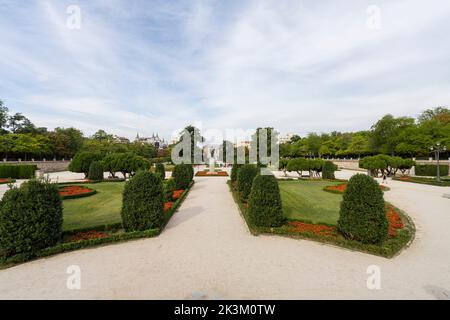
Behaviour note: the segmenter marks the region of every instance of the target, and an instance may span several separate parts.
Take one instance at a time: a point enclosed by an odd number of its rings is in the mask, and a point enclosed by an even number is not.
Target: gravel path
[[[28,263],[0,271],[0,299],[30,298],[45,299],[49,298],[66,299],[170,298],[179,299],[301,299],[315,298],[398,299],[402,298],[449,299],[450,291],[450,200],[442,197],[443,193],[450,193],[450,189],[392,181],[388,184],[392,191],[386,193],[386,199],[407,212],[414,220],[418,229],[416,238],[410,247],[395,258],[390,260],[317,243],[274,236],[251,236],[241,218],[226,184],[226,178],[196,178],[196,182],[187,199],[159,237],[67,253]],[[69,290],[66,286],[67,277],[66,268],[77,264],[81,269],[81,290]],[[366,272],[369,265],[378,265],[381,269],[381,290],[368,290],[366,283],[368,276]],[[339,177],[350,176],[353,172],[343,171],[338,173]]]

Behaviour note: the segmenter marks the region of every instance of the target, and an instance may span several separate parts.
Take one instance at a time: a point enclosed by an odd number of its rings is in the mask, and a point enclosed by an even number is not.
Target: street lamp
[[[430,147],[431,152],[434,152],[437,162],[437,181],[440,182],[440,168],[439,163],[440,157],[440,153],[445,152],[447,151],[447,147],[443,145],[442,146],[440,142],[437,142],[436,145]]]

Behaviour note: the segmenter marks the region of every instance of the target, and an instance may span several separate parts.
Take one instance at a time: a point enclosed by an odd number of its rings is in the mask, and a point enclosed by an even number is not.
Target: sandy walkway
[[[450,298],[450,200],[442,197],[443,192],[450,193],[450,188],[442,188],[397,182],[390,183],[391,191],[385,194],[387,199],[408,212],[414,219],[418,230],[416,239],[411,247],[396,258],[389,260],[316,243],[279,237],[262,236],[256,237],[250,235],[236,208],[224,178],[199,178],[189,196],[161,236],[157,238],[129,242],[59,255],[0,271],[0,298],[56,298],[60,299],[75,298],[95,299],[100,298],[174,298],[178,299],[219,298],[229,299],[236,298],[292,299],[313,298],[393,298]],[[66,288],[66,267],[77,264],[81,269],[82,290],[70,290]],[[367,276],[366,271],[369,265],[377,265],[381,267],[382,290],[368,290],[366,284]],[[343,171],[340,175],[351,173]]]

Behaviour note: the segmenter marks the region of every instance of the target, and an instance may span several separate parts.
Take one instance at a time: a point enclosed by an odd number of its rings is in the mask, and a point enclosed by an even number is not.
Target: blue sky
[[[51,128],[76,126],[89,135],[99,129],[133,138],[138,131],[142,136],[157,132],[169,139],[173,131],[190,123],[201,123],[204,129],[254,128],[260,126],[273,126],[283,133],[298,133],[360,130],[369,128],[378,118],[387,113],[415,116],[425,108],[450,104],[450,0],[330,1],[289,0],[267,1],[258,0],[238,1],[115,1],[32,1],[0,0],[0,97],[12,111],[25,113],[37,125]],[[75,4],[81,9],[81,30],[72,30],[67,27],[67,8]],[[374,13],[366,10],[374,4],[380,11],[379,28],[370,28],[367,23]]]

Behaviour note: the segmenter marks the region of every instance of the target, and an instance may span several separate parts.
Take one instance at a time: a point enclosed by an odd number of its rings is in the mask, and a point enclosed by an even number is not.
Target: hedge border
[[[232,186],[228,181],[229,188],[234,200],[238,207],[240,214],[243,218],[251,234],[255,236],[262,235],[275,235],[287,237],[295,239],[310,240],[316,241],[323,244],[333,246],[337,248],[361,252],[387,258],[392,258],[398,255],[411,244],[415,236],[415,226],[411,218],[401,210],[388,202],[385,204],[392,205],[399,214],[404,224],[404,228],[397,231],[397,237],[386,241],[390,244],[387,247],[386,242],[381,246],[367,244],[363,244],[357,241],[345,239],[342,235],[337,238],[328,238],[313,233],[307,232],[300,233],[296,232],[291,232],[286,225],[276,228],[268,228],[256,227],[249,222],[247,210],[240,200],[238,192]],[[294,219],[286,219],[286,221],[297,221],[309,223],[307,220]],[[328,223],[322,225],[331,226]]]
[[[445,178],[439,182],[434,178],[430,178],[418,176],[419,177],[409,177],[410,180],[402,180],[401,177],[393,177],[392,180],[401,182],[412,183],[428,185],[432,186],[443,187],[450,187],[450,180],[446,180]]]
[[[195,181],[192,181],[187,189],[183,193],[180,198],[176,200],[168,211],[164,213],[165,215],[161,228],[151,229],[142,231],[124,232],[111,235],[105,238],[92,239],[75,242],[61,243],[54,246],[43,249],[34,255],[24,254],[19,254],[8,258],[0,257],[0,270],[12,267],[18,264],[35,260],[41,258],[47,257],[61,253],[73,251],[81,249],[98,247],[106,244],[117,243],[132,240],[155,237],[161,234],[172,217],[179,208],[189,193]],[[122,223],[117,223],[113,224],[108,224],[85,228],[75,229],[63,232],[62,238],[82,232],[95,231],[116,231],[118,232],[122,230]]]
[[[12,183],[15,183],[16,181],[16,179],[10,179],[8,180],[8,178],[0,178],[1,181],[3,179],[7,179],[8,181],[1,182],[0,180],[0,184],[1,185]]]

